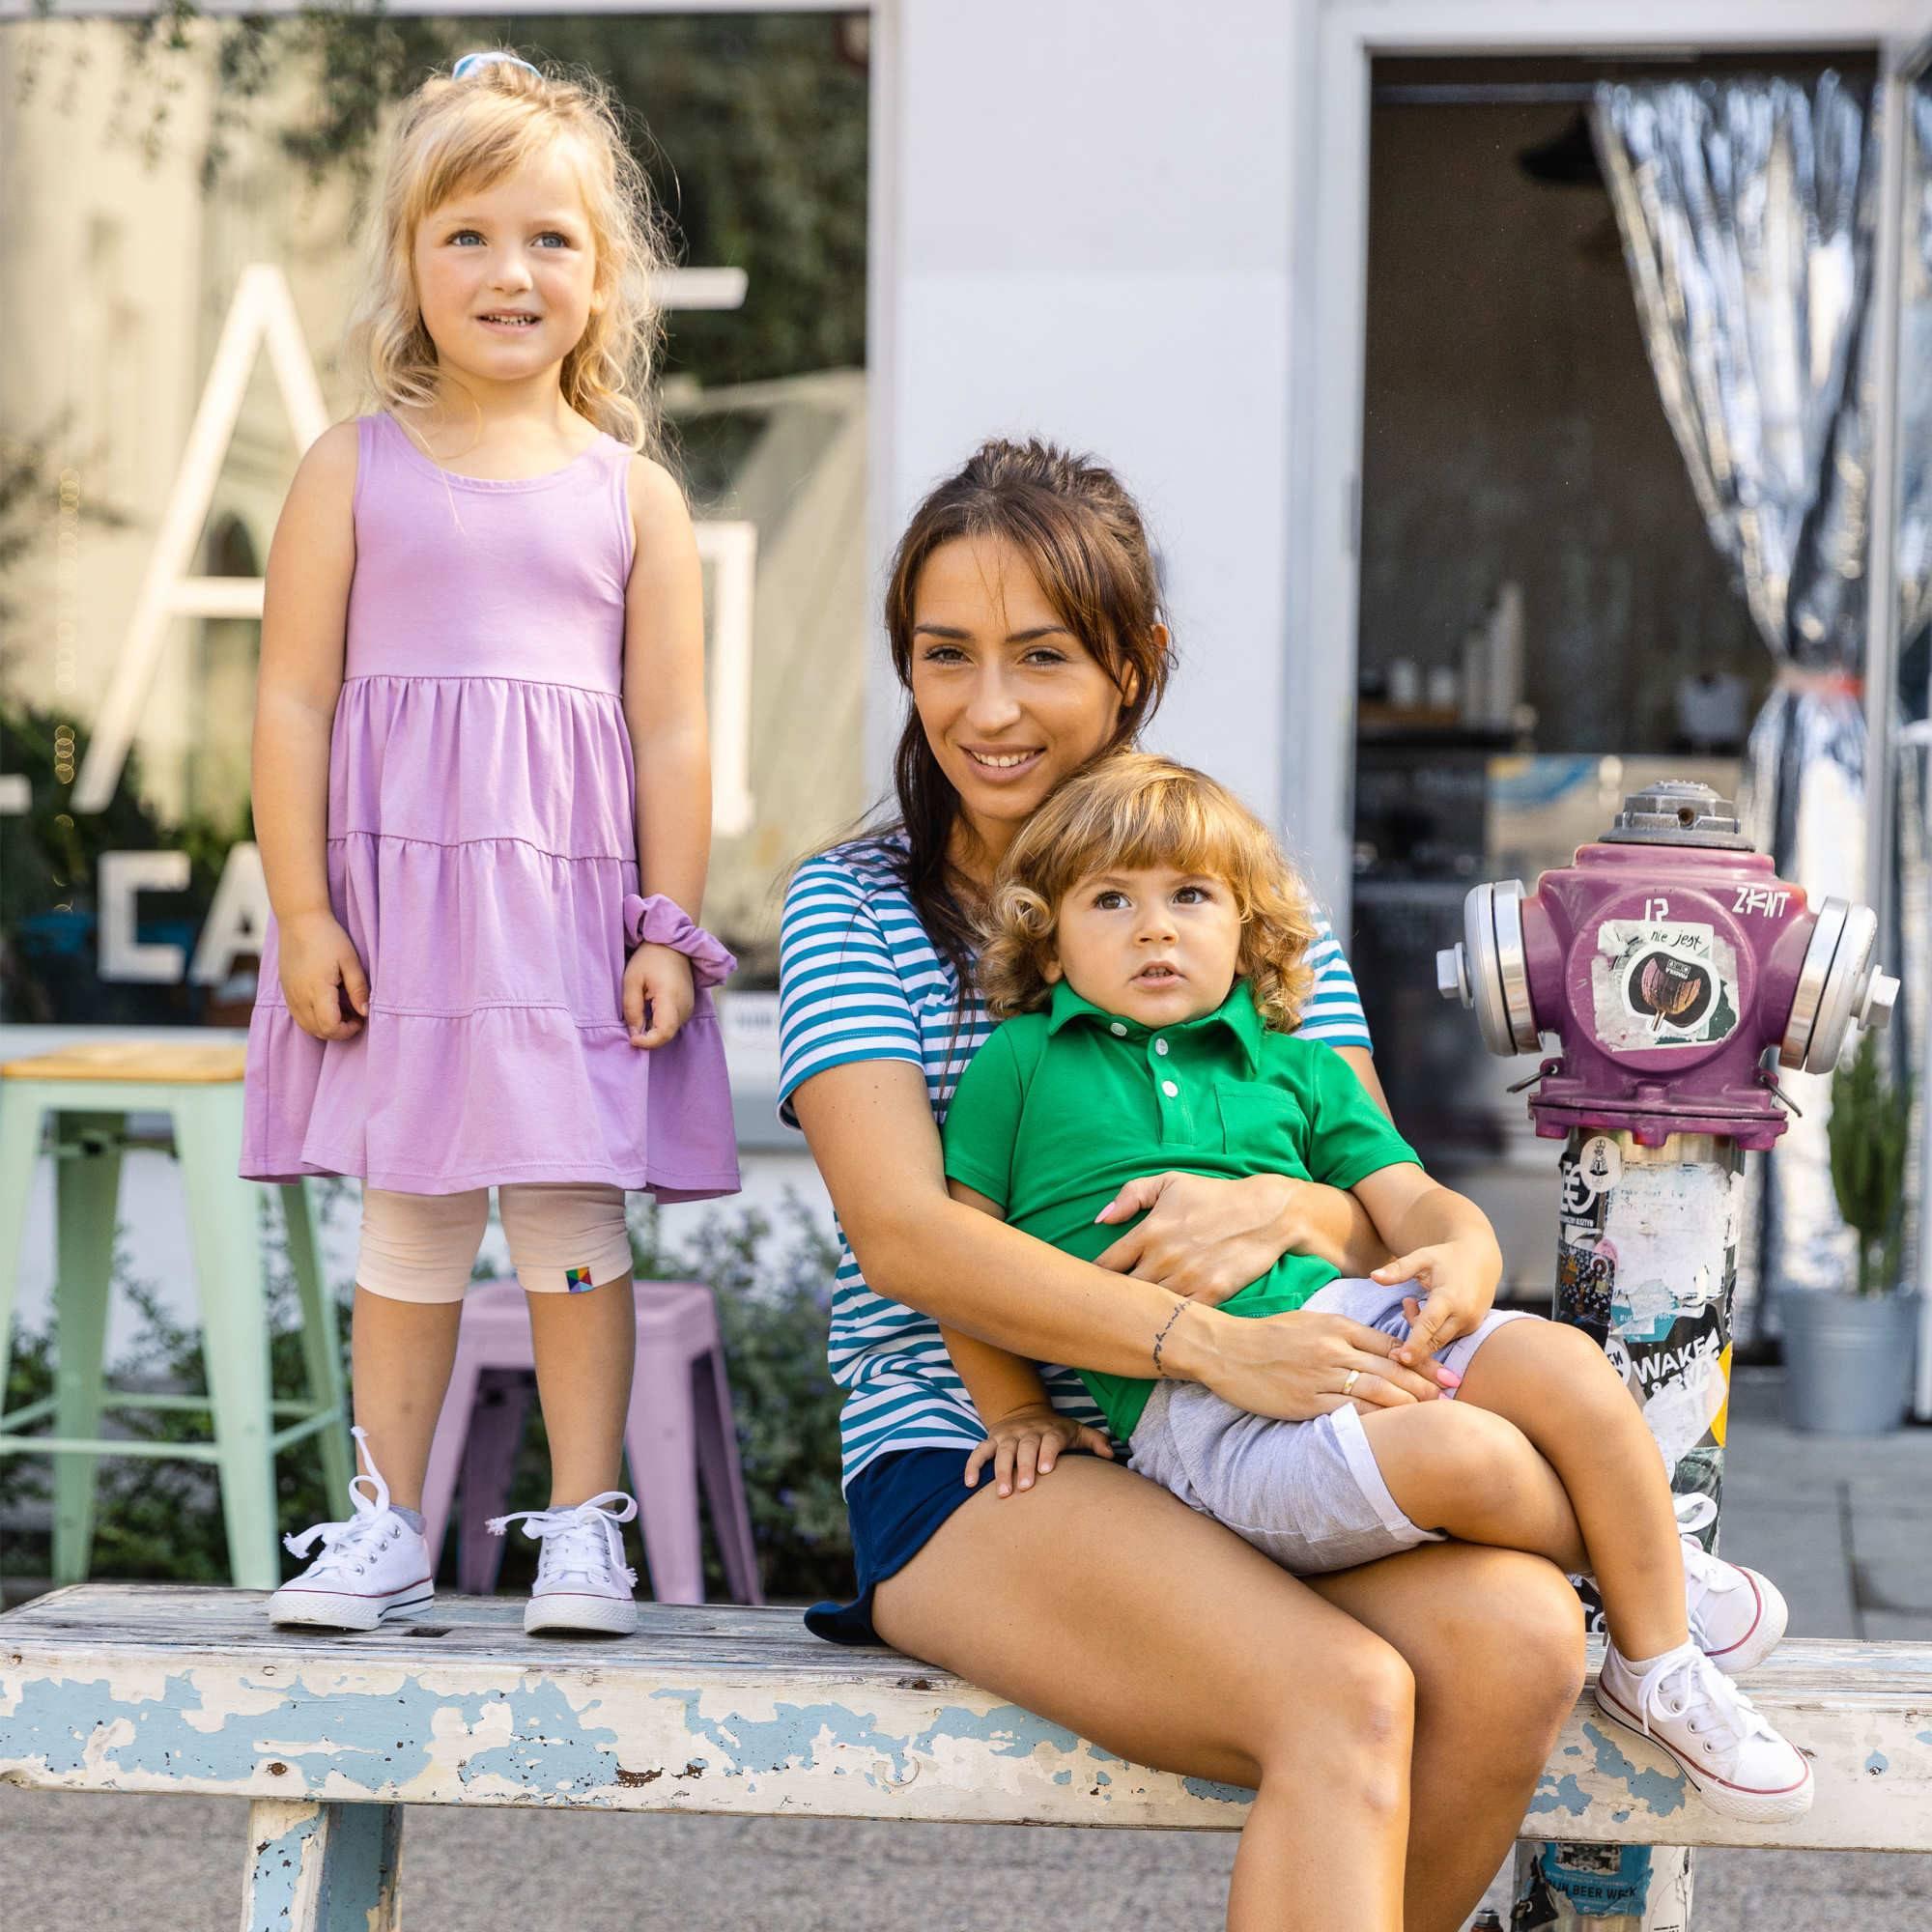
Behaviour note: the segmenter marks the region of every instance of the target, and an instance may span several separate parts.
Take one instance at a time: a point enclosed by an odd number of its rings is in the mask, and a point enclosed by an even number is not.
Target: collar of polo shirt
[[[1088,1019],[1122,1037],[1144,1041],[1155,1036],[1194,1036],[1219,1028],[1231,1032],[1243,1047],[1252,1071],[1260,1072],[1265,1027],[1245,979],[1236,979],[1226,1000],[1215,1009],[1186,1021],[1152,1028],[1128,1016],[1110,1013],[1078,994],[1064,978],[1054,987],[1048,1011],[1048,1034],[1052,1035],[1076,1018]]]

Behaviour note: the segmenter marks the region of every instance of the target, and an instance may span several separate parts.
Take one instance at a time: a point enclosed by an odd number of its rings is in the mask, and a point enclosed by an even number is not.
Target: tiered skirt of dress
[[[270,925],[249,1042],[242,1173],[264,1181],[344,1174],[386,1189],[439,1195],[499,1182],[607,1182],[678,1201],[733,1192],[739,1184],[722,1038],[708,989],[675,1040],[652,1050],[632,1046],[620,1008],[625,956],[638,936],[634,760],[621,700],[611,693],[504,676],[354,676],[342,686],[331,742],[327,850],[330,902],[370,978],[370,1014],[354,1038],[322,1042],[290,1015],[279,986],[280,933]],[[725,960],[716,943],[680,921],[687,952]]]

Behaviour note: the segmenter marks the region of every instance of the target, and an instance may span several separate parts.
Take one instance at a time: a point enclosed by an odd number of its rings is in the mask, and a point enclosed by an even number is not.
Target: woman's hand
[[[1453,1342],[1471,1333],[1491,1312],[1497,1284],[1493,1243],[1449,1241],[1418,1248],[1375,1270],[1371,1278],[1385,1287],[1413,1281],[1422,1292],[1422,1297],[1406,1296],[1403,1302],[1412,1332],[1394,1351],[1397,1362],[1412,1365],[1423,1362]]]
[[[1446,1393],[1446,1373],[1425,1357],[1409,1368],[1393,1359],[1395,1338],[1338,1314],[1304,1309],[1268,1317],[1245,1319],[1203,1312],[1182,1318],[1163,1353],[1178,1373],[1208,1385],[1224,1400],[1256,1415],[1304,1421],[1350,1403],[1360,1411],[1436,1399]]]
[[[369,986],[362,963],[349,935],[329,912],[314,912],[279,923],[279,978],[285,1003],[298,1025],[314,1037],[327,1041],[351,1039],[359,1033],[369,1010]],[[345,994],[354,1013],[343,1010]]]
[[[695,1008],[695,989],[690,961],[681,952],[662,945],[644,943],[632,952],[624,970],[622,995],[623,1014],[633,1047],[652,1049],[674,1038]]]
[[[990,1461],[994,1467],[998,1494],[1003,1497],[1031,1488],[1037,1478],[1052,1471],[1059,1455],[1070,1447],[1085,1450],[1113,1461],[1114,1449],[1105,1435],[1058,1412],[1049,1403],[1019,1407],[988,1427],[986,1438],[968,1456],[964,1480],[969,1489],[977,1487],[980,1473]]]
[[[1112,1225],[1145,1210],[1148,1217],[1096,1257],[1098,1265],[1154,1283],[1208,1306],[1217,1306],[1242,1288],[1265,1275],[1291,1245],[1293,1192],[1305,1183],[1268,1173],[1233,1180],[1168,1171],[1129,1181],[1095,1218]]]

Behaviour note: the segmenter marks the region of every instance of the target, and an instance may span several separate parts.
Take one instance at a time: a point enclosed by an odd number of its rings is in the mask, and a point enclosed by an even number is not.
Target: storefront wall
[[[1294,103],[1313,37],[1310,9],[1258,3],[1217,9],[1211,32],[1162,0],[1003,0],[964,10],[934,0],[907,0],[873,13],[867,413],[870,456],[867,606],[874,606],[893,537],[917,497],[988,434],[1037,435],[1094,452],[1117,467],[1151,515],[1183,664],[1152,737],[1161,748],[1215,768],[1266,813],[1293,818],[1294,787],[1284,754],[1289,524],[1289,355]],[[733,1055],[753,1188],[813,1183],[799,1143],[771,1121],[772,1064],[751,1031]],[[149,1279],[186,1280],[167,1167],[132,1162],[124,1212]],[[143,411],[137,493],[159,496],[185,438],[193,389],[156,382],[166,409]],[[882,796],[901,707],[879,647],[873,652],[865,699],[863,795]],[[30,1275],[44,1277],[51,1185],[38,1191],[29,1237]],[[136,235],[186,232],[199,218],[191,200],[138,225]],[[67,1029],[0,1026],[4,1050],[49,1044]],[[249,418],[277,410],[264,371],[251,386]],[[201,327],[205,358],[219,316]]]
[[[1375,50],[1630,44],[1662,35],[1714,44],[1815,43],[1827,26],[1808,0],[1709,0],[1692,8],[1591,4],[1563,10],[1560,38],[1538,0],[1226,1],[1206,17],[1159,0],[992,0],[965,10],[939,0],[889,0],[874,12],[867,427],[870,453],[865,610],[871,616],[892,539],[917,497],[986,434],[1043,434],[1114,463],[1150,510],[1181,653],[1181,669],[1151,736],[1158,748],[1210,764],[1283,826],[1331,903],[1346,898],[1344,838],[1353,668],[1353,494],[1359,439],[1366,57]],[[128,395],[133,433],[119,463],[168,471],[184,440],[191,392],[136,377],[150,318],[75,302],[71,343]],[[880,648],[869,655],[859,796],[881,795],[901,706]],[[1848,0],[1828,21],[1833,40],[1897,39],[1926,11],[1918,0]],[[197,221],[186,208],[129,213],[130,246]],[[180,299],[180,278],[143,276],[155,300]],[[96,588],[84,576],[73,588],[83,621]],[[27,14],[25,0],[3,0],[0,20]]]
[[[1293,819],[1293,777],[1285,767],[1291,313],[1296,105],[1313,39],[1311,7],[1252,0],[1197,11],[1163,0],[985,0],[972,8],[911,0],[897,12],[895,122],[874,194],[891,228],[882,250],[886,368],[874,375],[887,460],[877,497],[886,542],[923,489],[986,434],[1038,434],[1096,454],[1116,467],[1149,511],[1170,598],[1182,667],[1151,737],[1157,748],[1210,766],[1264,811]],[[882,674],[868,715],[872,771],[883,775],[898,708]]]
[[[1815,42],[1823,11],[1807,0],[1550,7],[1531,1],[1223,0],[1204,11],[1156,0],[887,0],[873,12],[866,417],[868,466],[864,603],[874,630],[865,687],[859,795],[882,795],[900,711],[872,613],[893,538],[918,497],[987,434],[1041,435],[1093,452],[1116,466],[1150,512],[1182,662],[1151,740],[1158,748],[1211,767],[1282,826],[1331,907],[1345,913],[1354,653],[1353,495],[1360,433],[1361,266],[1366,181],[1366,57],[1378,48],[1511,48],[1655,41]],[[738,1055],[739,1116],[756,1185],[810,1179],[797,1142],[770,1123],[771,1052],[747,1043]],[[1833,39],[1874,41],[1911,32],[1917,0],[1846,0],[1830,21]],[[141,408],[140,462],[167,469],[185,434],[185,404]],[[0,1026],[0,1051],[53,1043],[48,1030]],[[197,216],[185,208],[128,223],[135,240]],[[140,328],[138,315],[79,316],[93,333]],[[0,0],[0,20],[27,18],[30,0]],[[129,362],[108,357],[101,380],[127,384]],[[43,1201],[29,1252],[45,1242]]]

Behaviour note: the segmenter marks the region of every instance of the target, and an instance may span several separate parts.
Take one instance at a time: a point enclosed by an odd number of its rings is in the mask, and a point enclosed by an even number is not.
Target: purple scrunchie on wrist
[[[626,945],[629,950],[644,944],[662,945],[684,953],[690,961],[695,987],[701,989],[720,985],[737,967],[737,959],[715,936],[694,923],[676,903],[661,894],[645,897],[633,894],[624,896],[622,910]]]

